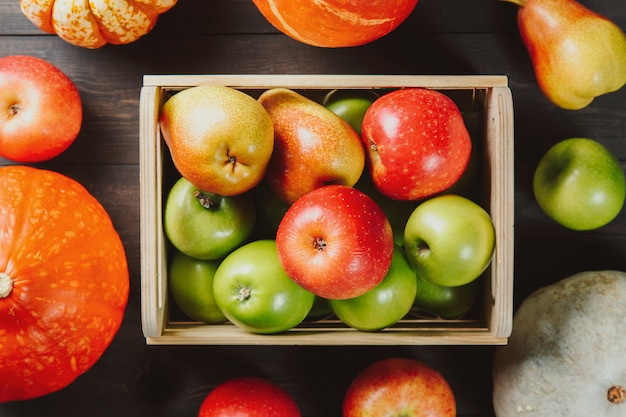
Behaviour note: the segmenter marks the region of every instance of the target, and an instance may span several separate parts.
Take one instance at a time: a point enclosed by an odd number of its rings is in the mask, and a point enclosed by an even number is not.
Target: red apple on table
[[[346,299],[356,297],[372,289],[382,281],[390,267],[394,246],[392,229],[386,216],[380,207],[367,195],[351,187],[339,185],[328,185],[316,189],[306,194],[294,202],[286,212],[277,230],[276,241],[280,261],[288,275],[301,286],[320,297],[328,299]]]
[[[301,413],[297,404],[292,396],[281,386],[265,378],[248,376],[249,377],[236,377],[221,383],[214,388],[204,399],[199,410],[198,417],[300,417]]]
[[[28,163],[46,161],[59,155],[73,143],[78,135],[82,124],[82,104],[78,89],[70,78],[58,68],[49,62],[36,57],[23,55],[13,55],[0,58],[0,156],[19,162]]]
[[[456,417],[456,404],[454,394],[446,379],[436,370],[418,360],[406,358],[389,358],[375,362],[364,369],[351,383],[344,397],[343,408],[343,417],[420,417],[424,416],[435,417]]]
[[[438,91],[420,88],[407,88],[390,92],[377,99],[366,111],[362,125],[362,139],[366,147],[368,166],[375,185],[387,197],[399,200],[420,200],[448,189],[461,177],[469,162],[472,147],[471,139],[458,106],[449,97]]]

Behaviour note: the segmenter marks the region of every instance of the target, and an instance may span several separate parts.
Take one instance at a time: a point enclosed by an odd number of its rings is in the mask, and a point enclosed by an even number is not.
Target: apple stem
[[[241,286],[240,285],[238,292],[239,296],[238,294],[237,300],[241,302],[242,301],[244,301],[250,298],[251,292],[252,291],[248,288]]]
[[[316,237],[314,241],[314,247],[319,251],[324,251],[326,247],[326,243],[323,237]]]
[[[9,106],[9,117],[11,117],[17,115],[21,109],[19,105],[17,104],[13,104]]]
[[[610,403],[614,404],[618,404],[623,403],[626,399],[626,390],[623,386],[617,385],[613,385],[615,386],[610,387],[607,393],[607,398]]]
[[[215,200],[214,200],[208,195],[200,191],[194,191],[194,196],[196,199],[204,208],[209,209],[215,208],[216,204]]]
[[[422,243],[419,243],[417,248],[420,255],[423,255],[429,252],[430,250],[429,246],[424,242],[420,242]]]
[[[0,273],[0,299],[2,299],[8,297],[12,291],[13,287],[13,280],[8,274],[4,273]]]

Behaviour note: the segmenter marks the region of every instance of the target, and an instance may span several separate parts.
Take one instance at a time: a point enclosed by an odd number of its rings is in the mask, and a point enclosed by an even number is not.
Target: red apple
[[[276,242],[280,260],[287,274],[301,286],[320,297],[328,299],[346,299],[356,297],[372,289],[382,281],[390,267],[394,245],[392,230],[388,219],[382,210],[369,196],[351,187],[340,185],[327,185],[309,192],[294,202],[287,211],[279,225],[276,236]]]
[[[298,406],[293,398],[284,388],[269,380],[259,377],[237,377],[221,383],[212,390],[205,398],[199,410],[198,417],[300,417],[301,413]]]
[[[425,364],[417,360],[406,358],[390,358],[378,361],[365,368],[351,383],[344,397],[343,408],[343,417],[367,416],[372,417],[416,417],[420,416],[439,417],[456,417],[456,404],[453,392],[444,377],[437,371]]]
[[[452,99],[438,91],[420,88],[407,88],[390,92],[380,97],[366,111],[362,125],[362,139],[366,147],[368,166],[375,185],[387,197],[399,200],[419,200],[448,189],[460,178],[468,164],[472,148],[471,139],[459,109]]]
[[[22,163],[41,162],[54,158],[67,149],[77,137],[82,123],[82,104],[78,90],[72,80],[53,64],[37,57],[21,55],[13,55],[0,58],[0,156]]]

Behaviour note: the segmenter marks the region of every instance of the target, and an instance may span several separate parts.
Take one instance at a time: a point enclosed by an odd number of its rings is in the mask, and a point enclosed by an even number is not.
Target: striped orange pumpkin
[[[303,0],[295,2],[291,0],[253,0],[253,2],[266,19],[277,29],[294,39],[307,44],[320,47],[346,47],[363,45],[378,39],[396,29],[411,13],[417,4],[419,0],[357,0],[353,1],[339,0]]]
[[[67,42],[79,46],[92,49],[101,47],[106,44],[127,44],[135,41],[152,30],[160,14],[164,13],[176,4],[177,0],[20,0],[21,10],[30,21],[45,32],[55,34]]]

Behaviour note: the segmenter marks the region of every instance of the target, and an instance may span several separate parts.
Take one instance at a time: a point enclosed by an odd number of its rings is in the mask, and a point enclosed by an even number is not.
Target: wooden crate
[[[329,75],[273,75],[145,75],[140,98],[141,258],[142,327],[147,344],[214,345],[474,345],[505,344],[511,331],[513,307],[514,205],[513,110],[511,94],[506,76],[493,76]],[[285,87],[318,97],[334,89],[384,89],[406,87],[421,87],[435,89],[462,101],[468,98],[479,105],[477,121],[482,157],[481,174],[483,178],[479,203],[490,213],[496,230],[496,247],[492,263],[483,276],[482,297],[473,314],[458,320],[446,320],[433,317],[408,316],[395,325],[379,332],[363,332],[348,327],[336,319],[307,322],[283,334],[259,335],[246,332],[229,323],[210,325],[178,318],[171,312],[176,309],[167,292],[167,242],[162,225],[163,203],[171,185],[173,168],[168,150],[161,137],[158,122],[159,111],[166,98],[179,90],[202,84],[224,85],[243,90],[254,96],[269,88]]]

